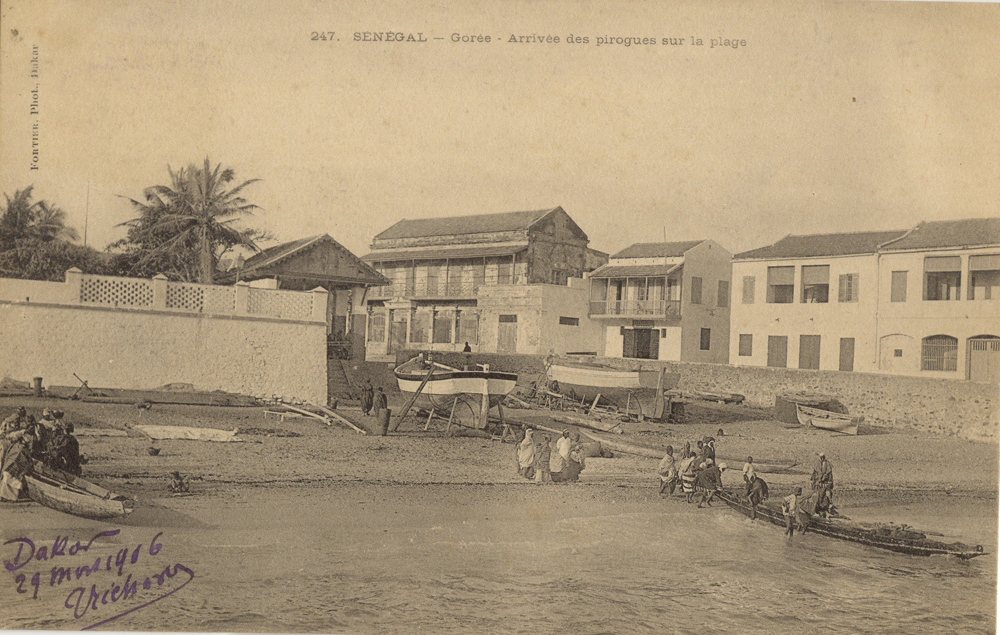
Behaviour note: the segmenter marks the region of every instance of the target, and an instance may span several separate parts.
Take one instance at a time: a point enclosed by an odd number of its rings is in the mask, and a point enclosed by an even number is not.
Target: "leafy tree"
[[[33,185],[21,190],[17,190],[13,197],[5,194],[6,205],[0,218],[0,276],[6,277],[56,281],[63,280],[66,269],[77,267],[88,273],[101,273],[104,268],[104,256],[97,250],[70,242],[78,237],[76,230],[66,225],[66,215],[63,210],[43,200],[33,201]]]
[[[240,195],[244,188],[260,179],[250,179],[232,187],[236,173],[230,168],[223,169],[219,163],[213,169],[207,157],[202,167],[190,165],[175,172],[168,167],[171,186],[157,185],[145,189],[143,201],[129,199],[139,216],[120,225],[127,228],[127,237],[111,245],[110,249],[117,250],[113,266],[122,273],[147,277],[159,273],[181,280],[212,284],[219,257],[238,245],[259,252],[257,241],[268,237],[265,233],[256,229],[239,227],[238,222],[259,208]]]

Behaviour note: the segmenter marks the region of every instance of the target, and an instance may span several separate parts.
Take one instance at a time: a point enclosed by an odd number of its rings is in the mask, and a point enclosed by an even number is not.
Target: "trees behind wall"
[[[75,266],[87,273],[103,273],[106,260],[104,254],[92,248],[74,243],[78,236],[75,229],[66,225],[66,215],[63,210],[44,200],[33,200],[33,185],[15,192],[13,197],[5,193],[6,202],[0,221],[0,277],[55,281],[62,281],[66,270]]]
[[[252,214],[257,207],[242,196],[243,189],[260,179],[251,179],[235,185],[235,171],[217,164],[214,169],[207,157],[202,166],[190,165],[177,171],[168,168],[170,185],[155,185],[145,189],[142,200],[129,199],[138,216],[120,225],[128,230],[126,237],[108,246],[112,254],[112,268],[117,275],[148,277],[161,273],[175,280],[213,284],[215,271],[221,256],[237,246],[259,252],[258,241],[270,238],[265,231],[240,226],[241,221]]]

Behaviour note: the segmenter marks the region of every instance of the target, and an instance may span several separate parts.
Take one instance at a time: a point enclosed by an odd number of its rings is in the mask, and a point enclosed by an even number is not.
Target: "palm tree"
[[[168,167],[171,186],[158,185],[144,189],[144,202],[129,199],[140,216],[119,225],[128,227],[128,237],[112,246],[123,247],[134,256],[133,270],[147,270],[152,266],[186,280],[212,285],[218,258],[233,247],[240,246],[259,251],[256,241],[266,236],[258,230],[237,227],[238,222],[258,207],[241,196],[242,189],[260,179],[248,180],[226,190],[236,175],[231,168],[223,169],[220,163],[213,169],[207,157],[202,168],[190,165],[175,172]]]
[[[0,220],[0,251],[12,248],[17,241],[26,239],[47,242],[57,239],[67,241],[77,240],[78,235],[76,230],[66,225],[66,213],[61,209],[43,200],[33,202],[33,186],[29,185],[26,189],[15,191],[13,198],[5,193],[6,206]]]

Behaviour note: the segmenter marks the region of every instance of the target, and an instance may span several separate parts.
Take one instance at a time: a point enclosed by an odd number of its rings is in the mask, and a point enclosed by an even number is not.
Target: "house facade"
[[[1000,330],[996,300],[1000,275],[1000,230],[995,219],[923,223],[910,230],[785,237],[773,245],[735,255],[732,274],[737,287],[731,319],[730,361],[736,365],[884,373],[997,382]]]
[[[732,254],[711,239],[683,242],[655,243],[637,243],[611,256],[608,264],[590,273],[590,318],[604,329],[604,356],[610,357],[717,363],[727,363],[729,357],[731,266]]]
[[[920,223],[901,238],[883,245],[880,254],[880,302],[875,332],[877,336],[876,360],[878,372],[1000,383],[1000,218]]]
[[[389,285],[372,290],[366,302],[368,359],[390,359],[400,349],[462,351],[467,343],[473,351],[511,353],[565,353],[548,338],[553,326],[587,332],[577,338],[557,338],[555,342],[580,340],[582,346],[597,350],[585,323],[587,288],[570,282],[606,262],[606,255],[588,248],[589,238],[561,207],[542,210],[419,220],[402,220],[374,237],[371,252],[362,258],[390,281]]]

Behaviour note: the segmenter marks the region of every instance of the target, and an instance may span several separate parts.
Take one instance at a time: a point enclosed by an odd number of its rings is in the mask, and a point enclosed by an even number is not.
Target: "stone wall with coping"
[[[176,382],[191,383],[198,390],[219,390],[261,397],[281,396],[325,404],[327,397],[326,349],[326,293],[296,292],[170,283],[164,278],[150,280],[84,276],[71,270],[65,283],[40,282],[0,279],[0,375],[23,381],[42,376],[44,385],[79,386],[74,373],[94,387],[149,389]],[[102,284],[101,297],[87,298],[86,285]],[[283,312],[298,318],[272,317]],[[124,287],[129,295],[113,295]],[[121,307],[123,299],[133,304]],[[108,306],[112,299],[120,306]]]

